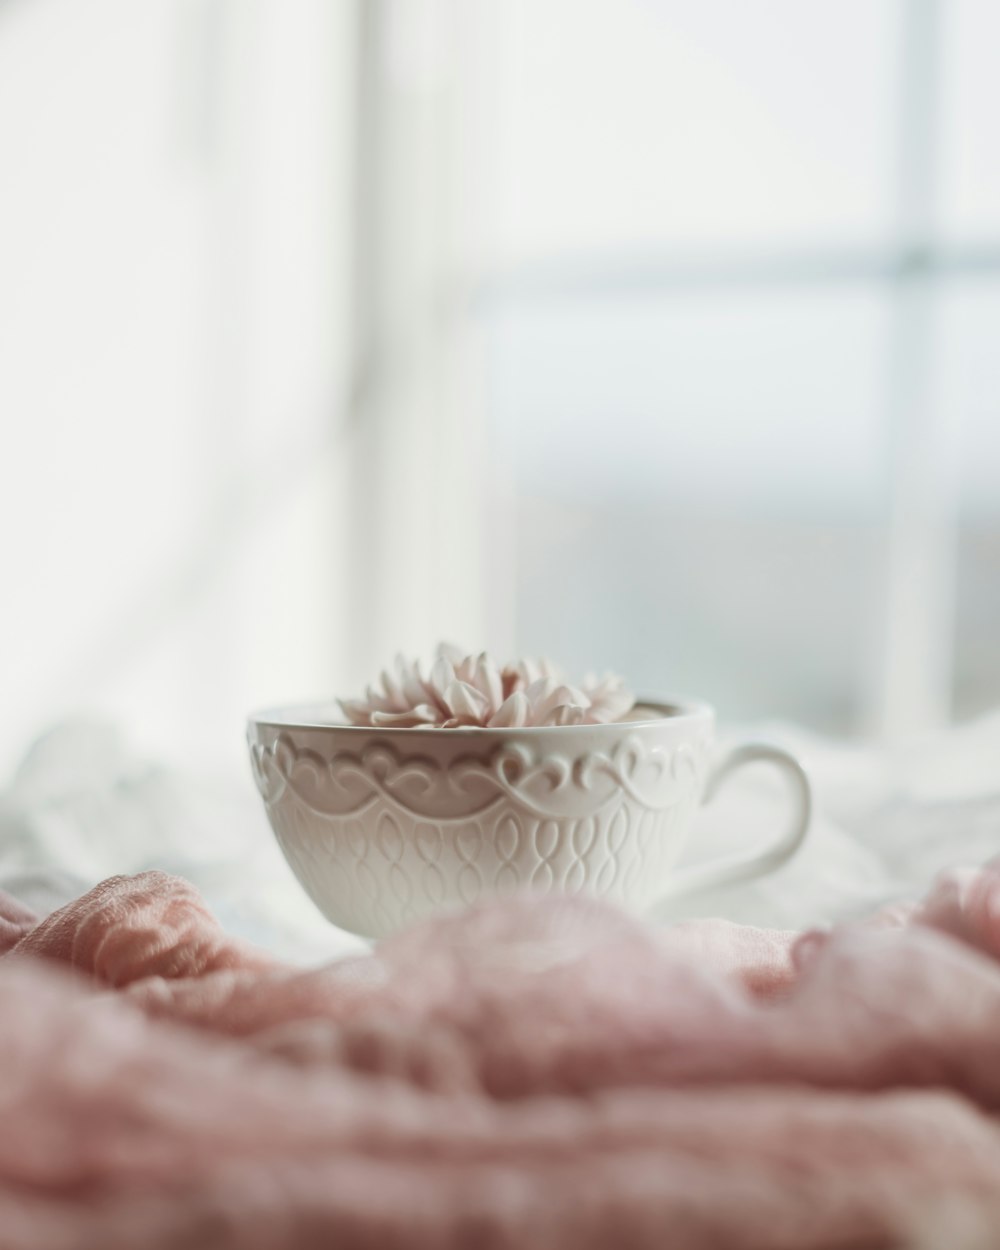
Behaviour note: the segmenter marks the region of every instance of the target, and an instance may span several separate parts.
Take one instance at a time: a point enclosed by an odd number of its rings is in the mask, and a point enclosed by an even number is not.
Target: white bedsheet
[[[272,838],[248,772],[226,777],[199,776],[138,757],[116,728],[92,723],[58,724],[33,745],[0,797],[0,885],[43,911],[51,909],[106,876],[158,867],[195,881],[226,927],[297,962],[314,962],[359,947],[361,941],[327,924],[300,890]],[[763,738],[789,747],[802,758],[814,782],[817,809],[809,839],[795,859],[769,878],[671,905],[660,919],[716,914],[747,923],[798,928],[824,924],[891,900],[920,893],[939,870],[952,865],[980,863],[1000,853],[1000,712],[899,750],[833,743],[784,724],[761,726],[725,736]],[[690,849],[692,860],[762,839],[783,813],[781,785],[763,766],[735,779],[702,816]]]

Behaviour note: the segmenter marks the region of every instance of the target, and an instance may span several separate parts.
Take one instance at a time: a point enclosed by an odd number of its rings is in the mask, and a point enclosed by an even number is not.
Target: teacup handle
[[[710,802],[728,777],[737,769],[749,763],[767,762],[778,767],[791,780],[794,805],[793,818],[787,830],[760,850],[727,856],[705,864],[699,864],[673,871],[659,897],[665,899],[696,893],[760,876],[779,867],[792,856],[804,840],[811,819],[812,801],[809,780],[802,766],[792,755],[778,747],[750,743],[735,748],[716,766],[705,788],[703,802]]]

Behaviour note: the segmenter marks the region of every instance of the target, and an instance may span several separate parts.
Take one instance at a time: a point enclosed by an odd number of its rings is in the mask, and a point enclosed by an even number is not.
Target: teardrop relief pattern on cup
[[[589,889],[624,903],[638,887],[640,875],[648,876],[651,898],[672,860],[676,840],[671,835],[675,818],[682,822],[681,806],[660,812],[638,811],[624,804],[608,812],[574,821],[540,820],[505,812],[496,823],[472,819],[441,832],[438,842],[426,838],[380,837],[395,818],[383,812],[373,838],[367,840],[358,822],[348,822],[351,827],[303,828],[302,813],[291,807],[274,813],[279,841],[314,900],[320,903],[330,875],[352,882],[357,902],[386,926],[395,924],[397,913],[407,920],[419,918],[445,903],[472,903],[486,895],[506,895],[521,889],[582,891]]]
[[[283,849],[311,896],[321,907],[332,877],[350,887],[338,903],[338,919],[363,931],[384,931],[450,903],[472,903],[487,894],[509,894],[519,889],[591,891],[622,901],[648,891],[651,900],[677,852],[674,828],[683,829],[688,811],[698,802],[707,766],[707,739],[668,750],[659,745],[648,750],[638,737],[625,737],[610,754],[591,752],[573,758],[537,755],[520,745],[504,745],[487,758],[471,757],[445,764],[421,756],[401,756],[385,743],[372,744],[361,753],[341,752],[327,761],[281,732],[269,746],[252,743],[253,772]],[[290,790],[295,802],[277,802]]]

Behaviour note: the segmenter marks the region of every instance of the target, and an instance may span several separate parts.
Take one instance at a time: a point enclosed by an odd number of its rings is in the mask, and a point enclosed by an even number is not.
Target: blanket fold
[[[361,955],[303,972],[228,938],[189,884],[159,872],[110,879],[44,920],[0,894],[0,1250],[130,1250],[134,1247],[413,1247],[755,1247],[996,1247],[1000,1236],[1000,872],[989,866],[945,875],[922,902],[828,932],[782,933],[708,921],[655,930],[593,900],[514,898],[429,921]]]

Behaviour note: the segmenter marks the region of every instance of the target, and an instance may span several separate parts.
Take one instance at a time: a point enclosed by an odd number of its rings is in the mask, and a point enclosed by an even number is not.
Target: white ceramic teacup
[[[798,761],[777,747],[751,744],[738,747],[709,772],[715,713],[702,703],[643,703],[626,721],[607,724],[519,728],[367,728],[336,723],[326,709],[308,707],[260,713],[249,720],[248,736],[254,776],[278,842],[301,884],[323,913],[339,927],[377,938],[436,910],[522,889],[586,891],[642,911],[663,898],[754,877],[777,867],[795,852],[807,832],[811,808],[809,783]],[[792,783],[793,812],[788,826],[764,849],[688,868],[676,868],[698,807],[735,767],[762,760],[781,767]]]

